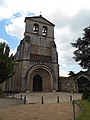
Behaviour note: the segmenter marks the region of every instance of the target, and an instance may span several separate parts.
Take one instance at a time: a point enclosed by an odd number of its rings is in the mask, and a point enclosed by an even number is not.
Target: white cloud
[[[17,17],[19,18],[15,17],[11,18],[10,22],[11,23],[5,26],[6,31],[10,36],[14,36],[21,40],[23,37],[25,26],[24,22],[25,16],[21,16],[23,17]]]
[[[3,11],[3,14],[0,14],[0,20],[7,18],[11,21],[10,22],[9,24],[5,26],[6,32],[11,36],[15,36],[21,40],[23,37],[23,35],[25,28],[24,20],[27,15],[27,13],[31,13],[32,12],[36,14],[34,15],[39,15],[40,13],[41,12],[44,17],[52,22],[56,25],[55,30],[55,39],[59,56],[59,64],[61,65],[60,70],[60,74],[63,75],[67,75],[68,71],[68,70],[64,68],[73,69],[75,68],[75,65],[78,69],[78,66],[72,58],[74,49],[70,44],[70,43],[75,41],[76,39],[82,35],[82,29],[88,25],[89,25],[90,21],[90,1],[88,0],[55,0],[18,0],[20,1],[12,0],[0,0],[0,11]],[[20,13],[22,15],[19,17],[15,17],[14,14],[16,13]],[[13,51],[12,49],[11,51]],[[15,49],[14,51],[16,51]]]
[[[68,72],[66,71],[70,71],[70,69],[75,71],[75,72],[81,69],[79,65],[78,66],[78,62],[77,64],[72,57],[74,56],[73,53],[73,51],[76,49],[71,46],[72,41],[73,42],[75,42],[75,40],[76,40],[80,37],[82,37],[83,28],[87,27],[90,23],[89,20],[89,16],[90,10],[88,9],[83,9],[79,11],[76,15],[72,16],[67,16],[67,13],[66,15],[62,13],[61,12],[62,11],[57,10],[52,16],[54,16],[53,21],[56,21],[53,23],[56,23],[55,35],[55,39],[57,46],[57,48],[59,56],[59,63],[61,66],[61,72],[60,70],[61,76],[64,72],[63,71],[65,71],[66,74]],[[60,17],[58,14],[59,14],[60,11]],[[67,68],[69,69],[66,69]]]
[[[14,49],[10,48],[10,54],[13,54],[11,53],[15,54],[16,52],[16,50],[17,48]],[[3,42],[4,42],[9,45],[9,44],[7,40],[0,38],[0,43]],[[10,47],[11,46],[9,46],[9,47]]]
[[[72,16],[78,13],[78,11],[82,9],[82,7],[84,8],[88,8],[89,10],[90,6],[90,2],[89,0],[85,1],[87,0],[52,0],[54,1],[50,0],[18,0],[20,1],[12,0],[0,0],[0,11],[3,11],[2,15],[1,13],[0,16],[1,19],[5,18],[6,15],[6,18],[10,18],[8,17],[12,16],[13,13],[17,13],[17,11],[23,13],[28,12],[26,11],[30,12],[34,12],[37,15],[39,15],[41,11],[42,13],[45,17],[48,16],[48,17],[55,11],[59,9],[65,13],[70,16]]]
[[[8,44],[7,40],[0,38],[0,42],[4,42]]]
[[[68,74],[69,72],[62,69],[60,69],[60,74],[61,72],[60,76],[64,76],[68,77]]]
[[[13,49],[11,47],[10,52],[10,56],[12,53],[14,56],[17,50],[17,48]]]

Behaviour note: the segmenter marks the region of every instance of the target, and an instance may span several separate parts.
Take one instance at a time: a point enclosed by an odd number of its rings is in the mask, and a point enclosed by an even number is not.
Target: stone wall
[[[59,89],[64,92],[72,92],[70,91],[76,92],[77,91],[76,88],[75,82],[73,78],[71,77],[72,78],[68,77],[59,77]]]

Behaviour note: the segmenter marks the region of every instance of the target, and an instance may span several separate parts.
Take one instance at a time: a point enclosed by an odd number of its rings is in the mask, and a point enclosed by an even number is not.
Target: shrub
[[[89,91],[86,87],[83,92],[82,100],[83,98],[83,100],[88,99],[89,95]]]
[[[90,101],[90,96],[89,94],[88,101],[89,103]]]

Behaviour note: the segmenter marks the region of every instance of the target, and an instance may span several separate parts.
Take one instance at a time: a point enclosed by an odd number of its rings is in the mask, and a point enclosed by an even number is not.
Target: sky
[[[76,73],[83,69],[75,62],[73,58],[74,54],[73,53],[75,50],[76,49],[72,47],[71,43],[76,41],[79,37],[82,37],[83,31],[84,28],[90,25],[90,0],[0,0],[0,42],[6,42],[9,46],[11,50],[10,52],[15,54],[15,53],[20,42],[24,37],[25,26],[24,19],[25,21],[25,17],[34,16],[39,16],[40,14],[41,13],[44,18],[55,24],[54,32],[55,40],[57,46],[58,58],[59,64],[60,76],[68,76],[69,72],[70,71],[74,71],[72,72]]]

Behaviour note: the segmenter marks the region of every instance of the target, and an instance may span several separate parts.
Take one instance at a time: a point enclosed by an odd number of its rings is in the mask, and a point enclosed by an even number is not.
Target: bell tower
[[[17,84],[18,88],[17,89],[22,91],[26,91],[27,90],[31,92],[36,91],[49,91],[58,90],[58,83],[59,71],[58,58],[58,54],[56,49],[56,45],[54,39],[54,27],[55,25],[40,15],[41,16],[26,17],[25,20],[25,29],[24,38],[21,42],[17,49],[17,54],[16,52],[15,59],[17,60],[16,73],[17,73],[16,77],[13,77],[19,81],[20,87]]]

